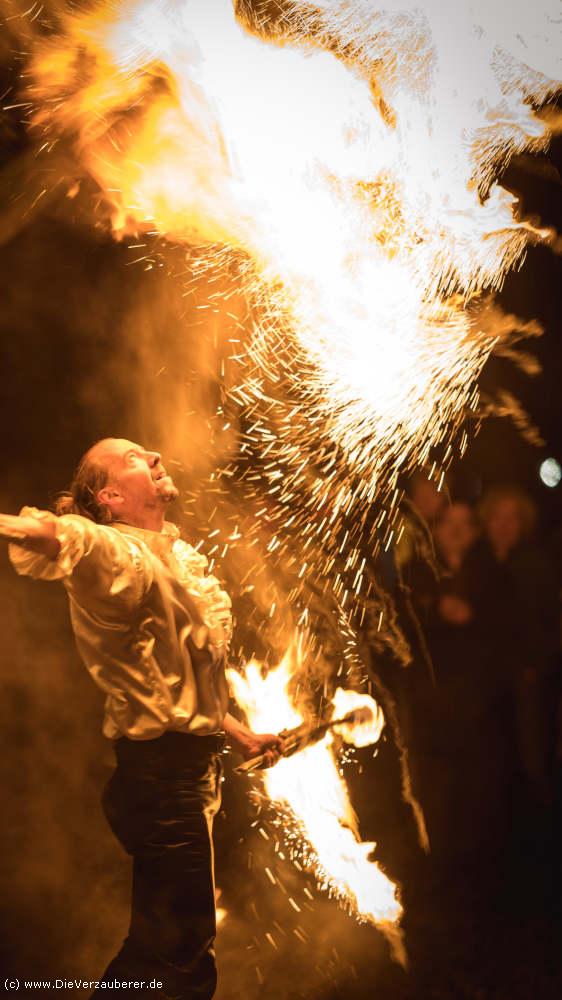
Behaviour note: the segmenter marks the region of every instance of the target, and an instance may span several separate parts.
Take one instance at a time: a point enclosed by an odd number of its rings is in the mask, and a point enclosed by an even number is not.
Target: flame
[[[216,886],[215,891],[215,911],[217,928],[223,925],[228,916],[228,910],[220,903],[222,894],[222,889]]]
[[[348,713],[363,709],[363,717],[359,712],[359,720],[352,723],[345,723],[334,729],[340,735],[346,743],[357,748],[364,747],[375,744],[380,737],[384,724],[384,716],[382,710],[371,696],[354,691],[337,688],[332,701],[335,718],[344,718]]]
[[[283,758],[272,768],[263,773],[264,786],[271,800],[294,817],[291,835],[293,849],[301,863],[314,870],[320,884],[345,901],[360,918],[385,926],[397,923],[402,911],[395,886],[370,857],[376,844],[360,840],[356,818],[333,749],[333,737],[329,731],[321,741],[288,758]],[[295,646],[290,648],[280,664],[264,675],[261,664],[254,660],[247,664],[243,673],[229,669],[229,682],[236,701],[245,711],[249,724],[255,731],[274,732],[297,726],[305,720],[288,692],[302,666]],[[355,733],[351,724],[341,728],[346,741],[365,746],[378,740],[383,727],[383,718],[379,707],[370,696],[338,688],[332,704],[338,715],[366,705],[371,711],[371,721],[359,725]]]
[[[549,119],[537,109],[562,88],[559,0],[509,4],[503,0],[387,1],[381,9],[371,0],[287,0],[271,22],[263,4],[239,0],[240,20],[229,0],[117,0],[114,4],[64,17],[61,32],[38,45],[29,71],[34,126],[41,131],[43,157],[60,141],[72,144],[81,168],[100,185],[116,235],[142,232],[201,247],[200,266],[211,269],[236,262],[252,308],[251,336],[231,399],[253,415],[244,446],[256,444],[262,458],[255,493],[268,491],[267,529],[277,531],[267,550],[299,569],[289,602],[302,614],[301,581],[310,577],[327,591],[348,649],[353,643],[353,605],[369,594],[364,523],[374,500],[389,505],[377,515],[373,537],[393,542],[398,474],[430,459],[432,446],[444,443],[444,466],[452,460],[457,428],[478,406],[477,378],[498,337],[507,339],[510,320],[486,308],[485,296],[500,288],[508,270],[521,263],[528,243],[546,236],[517,217],[517,200],[501,183],[502,172],[515,152],[545,150],[550,137]],[[320,878],[367,919],[391,923],[401,915],[394,886],[368,857],[374,845],[360,843],[351,806],[327,738],[294,758],[281,761],[263,780],[272,799],[290,805]],[[254,727],[267,730],[296,726],[302,717],[287,694],[288,661],[264,678],[255,662],[230,680]]]
[[[558,6],[552,0],[508,10],[497,0],[456,3],[445,10],[440,0],[422,0],[410,8],[391,0],[380,10],[369,0],[320,0],[285,4],[283,45],[253,35],[237,20],[230,0],[130,0],[67,19],[66,34],[40,49],[33,66],[36,123],[51,133],[73,133],[83,167],[96,179],[112,206],[115,232],[150,230],[174,239],[208,244],[210,260],[224,258],[224,247],[243,249],[253,261],[246,274],[254,299],[265,305],[266,318],[256,325],[250,353],[255,369],[247,378],[244,398],[261,397],[281,346],[300,387],[304,434],[337,443],[349,468],[372,480],[390,462],[393,471],[428,457],[431,445],[444,439],[476,403],[475,380],[495,341],[475,324],[466,308],[485,290],[499,288],[507,270],[521,259],[531,228],[516,219],[517,199],[495,180],[515,151],[545,148],[550,131],[532,107],[557,91],[561,77]],[[301,452],[291,425],[280,447],[296,469]]]

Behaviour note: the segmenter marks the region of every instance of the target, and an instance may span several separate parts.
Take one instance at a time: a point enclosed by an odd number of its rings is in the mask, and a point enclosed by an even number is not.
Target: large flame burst
[[[490,0],[444,6],[440,0],[426,0],[411,7],[392,0],[380,8],[369,0],[240,4],[236,13],[230,0],[128,0],[65,19],[63,32],[39,50],[32,67],[33,121],[45,130],[44,146],[50,150],[61,136],[71,134],[82,165],[106,193],[116,233],[158,233],[206,248],[198,259],[204,268],[236,262],[252,307],[252,336],[229,398],[257,416],[245,425],[252,446],[268,457],[261,470],[272,504],[270,523],[322,541],[328,567],[333,554],[328,540],[358,506],[391,500],[400,472],[430,459],[433,446],[441,444],[444,465],[467,441],[454,433],[478,401],[476,380],[498,333],[482,309],[484,292],[500,287],[506,271],[520,261],[529,238],[540,236],[515,215],[516,199],[496,180],[515,151],[545,148],[550,130],[535,108],[558,90],[560,77],[560,21],[554,0],[532,8]],[[347,568],[360,577],[349,593],[361,591],[361,555],[353,544],[365,527],[356,515],[345,543]],[[376,535],[385,545],[399,529],[389,516]]]
[[[509,335],[510,321],[491,308],[489,296],[522,259],[528,240],[546,237],[516,217],[516,198],[501,185],[501,173],[514,153],[547,147],[550,117],[539,109],[560,89],[562,44],[558,0],[542,0],[534,5],[504,0],[420,0],[416,3],[364,0],[279,0],[275,3],[219,0],[125,0],[60,17],[55,35],[36,46],[27,82],[31,121],[41,135],[41,156],[50,156],[57,144],[72,145],[82,172],[97,182],[115,233],[162,237],[198,248],[191,264],[207,274],[235,273],[249,304],[241,346],[225,374],[222,413],[239,427],[240,448],[225,472],[243,530],[230,533],[228,544],[257,542],[267,560],[269,599],[261,602],[273,646],[286,645],[288,627],[304,625],[321,638],[328,617],[341,673],[359,662],[357,638],[362,628],[401,641],[373,572],[372,551],[390,545],[400,532],[398,476],[419,463],[447,463],[467,445],[462,423],[478,406],[477,376],[496,341]]]

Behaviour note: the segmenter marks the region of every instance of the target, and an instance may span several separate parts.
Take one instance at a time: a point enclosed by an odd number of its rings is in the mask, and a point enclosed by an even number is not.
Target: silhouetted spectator
[[[418,471],[410,478],[407,489],[407,493],[410,509],[405,505],[403,509],[404,525],[400,540],[393,551],[397,566],[401,569],[414,561],[419,557],[421,562],[425,562],[427,541],[424,536],[432,527],[446,506],[447,498],[444,488],[438,489],[438,484],[433,480],[428,478],[424,472]]]
[[[480,506],[484,535],[467,560],[466,570],[470,597],[478,624],[494,657],[494,669],[505,682],[511,699],[516,764],[527,790],[539,801],[546,802],[550,799],[553,750],[553,713],[551,707],[551,691],[558,660],[558,598],[553,570],[545,554],[533,539],[536,523],[536,510],[530,498],[517,487],[506,486],[493,488],[485,496]]]
[[[470,582],[465,576],[464,562],[479,533],[474,511],[466,503],[455,503],[445,508],[435,523],[433,532],[439,577],[419,559],[408,567],[412,598],[426,641],[434,673],[434,684],[419,665],[412,675],[413,746],[412,753],[419,792],[425,811],[436,862],[479,856],[483,850],[492,858],[500,848],[506,827],[504,727],[501,723],[501,689],[494,671],[492,652],[473,609]]]

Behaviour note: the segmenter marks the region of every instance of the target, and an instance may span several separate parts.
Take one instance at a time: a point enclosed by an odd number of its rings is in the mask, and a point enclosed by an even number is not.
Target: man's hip
[[[103,808],[110,826],[123,847],[133,858],[133,888],[131,922],[128,936],[120,953],[105,973],[135,971],[170,982],[171,995],[206,998],[212,996],[216,979],[213,946],[216,931],[213,864],[212,821],[220,805],[221,757],[224,737],[169,733],[153,741],[117,740],[115,747],[117,766],[103,793]]]

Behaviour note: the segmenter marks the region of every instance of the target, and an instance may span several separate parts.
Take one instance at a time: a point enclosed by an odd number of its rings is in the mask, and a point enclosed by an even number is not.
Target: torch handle
[[[329,729],[341,724],[353,721],[355,713],[351,712],[343,718],[322,723],[304,732],[302,725],[294,730],[285,731],[280,734],[284,739],[285,744],[281,757],[287,757],[311,744],[320,740]],[[235,773],[244,774],[262,769],[267,766],[267,754],[262,754],[240,764],[234,769]]]
[[[263,754],[246,761],[239,765],[234,769],[235,773],[240,774],[245,774],[251,771],[263,769],[265,764],[266,756],[267,755]]]

